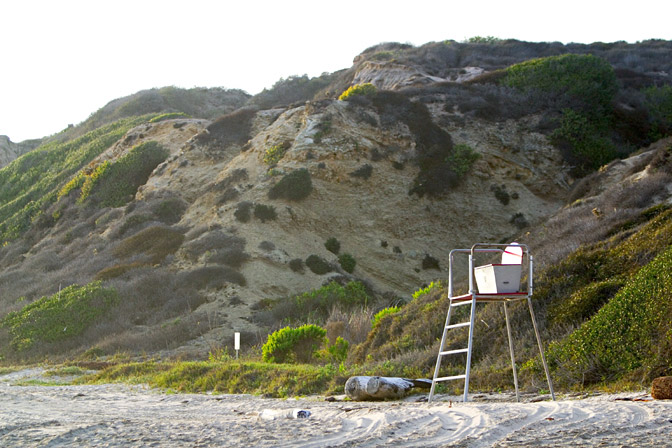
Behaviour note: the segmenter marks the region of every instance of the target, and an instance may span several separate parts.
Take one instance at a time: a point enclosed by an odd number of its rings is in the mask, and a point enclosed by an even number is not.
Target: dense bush
[[[354,100],[361,97],[355,97],[350,101],[355,105],[359,104],[366,107],[373,107],[379,115],[382,127],[392,128],[400,122],[405,124],[413,134],[416,142],[416,157],[414,161],[418,166],[420,170],[411,189],[410,194],[437,196],[449,191],[459,183],[460,177],[453,168],[462,165],[454,162],[464,159],[464,157],[451,158],[453,150],[453,144],[450,135],[434,122],[427,108],[423,103],[410,101],[406,96],[398,92],[386,91],[379,91],[362,99]]]
[[[550,310],[551,322],[555,324],[564,324],[569,325],[582,322],[591,317],[621,289],[625,283],[625,278],[618,276],[589,284],[575,292],[561,304],[557,303]]]
[[[84,286],[72,285],[49,297],[44,297],[28,305],[19,311],[10,313],[2,320],[2,326],[7,327],[12,335],[11,345],[16,351],[28,350],[35,344],[60,341],[79,335],[89,326],[119,301],[119,297],[115,289],[102,287],[99,281]]]
[[[259,204],[255,204],[254,209],[254,217],[262,221],[262,223],[273,220],[277,219],[277,214],[274,207],[269,205]]]
[[[237,204],[236,209],[234,212],[234,215],[237,220],[244,223],[249,222],[251,218],[251,211],[253,207],[253,203],[249,201],[244,201]]]
[[[325,286],[293,297],[262,301],[258,308],[267,314],[257,317],[274,323],[281,322],[293,323],[306,322],[326,322],[333,310],[351,311],[366,307],[373,300],[362,283],[358,282],[350,282],[343,286],[333,281]]]
[[[402,309],[396,305],[391,307],[387,307],[381,310],[374,315],[372,321],[372,328],[376,328],[382,319],[386,316],[394,315]]]
[[[223,264],[231,267],[238,268],[244,263],[249,260],[250,256],[241,249],[239,248],[231,248],[227,249],[220,249],[210,252],[206,258],[207,262],[212,263]]]
[[[267,164],[272,166],[277,164],[284,156],[286,152],[290,146],[288,143],[282,143],[270,147],[266,150],[263,158],[263,162]]]
[[[548,356],[551,366],[556,369],[560,366],[575,382],[582,381],[589,383],[617,378],[632,370],[642,370],[648,378],[672,372],[672,329],[669,318],[672,313],[672,272],[669,268],[672,264],[672,249],[667,249],[646,266],[641,269],[596,315],[568,337],[550,346]]]
[[[285,79],[280,79],[269,89],[265,89],[250,100],[251,103],[263,109],[269,109],[275,107],[289,105],[293,103],[300,102],[304,103],[314,97],[318,91],[325,88],[333,81],[335,74],[324,73],[318,77],[309,78],[307,75],[297,76],[291,76]]]
[[[596,114],[609,110],[611,101],[618,88],[614,71],[611,65],[604,59],[590,55],[563,54],[565,55],[534,59],[512,65],[506,69],[506,75],[501,82],[505,85],[523,90],[537,90],[561,97],[567,95],[571,97],[571,101],[576,101],[582,110],[588,110],[596,107],[600,109],[591,111]]]
[[[562,148],[567,145],[570,152],[564,155],[571,163],[579,165],[579,170],[574,174],[584,174],[588,171],[597,169],[615,158],[617,154],[615,146],[609,137],[608,133],[610,125],[608,117],[602,116],[592,118],[585,114],[571,109],[564,109],[558,127],[551,133],[552,142]]]
[[[341,94],[338,99],[341,100],[347,100],[352,97],[357,96],[363,96],[372,95],[376,93],[377,89],[373,84],[369,83],[360,84],[354,85],[350,87]]]
[[[249,108],[243,108],[220,117],[213,122],[206,128],[207,132],[200,133],[195,139],[197,143],[212,146],[219,146],[224,147],[233,144],[244,145],[250,138],[251,129],[253,120],[256,114],[256,110]]]
[[[290,260],[289,264],[290,268],[293,272],[299,273],[303,273],[304,271],[304,265],[303,260],[299,258],[295,258],[295,259]]]
[[[196,260],[205,253],[222,250],[234,250],[242,252],[244,250],[246,242],[243,238],[229,234],[222,230],[214,229],[210,231],[206,231],[199,236],[184,244],[183,250],[186,256],[192,260]]]
[[[356,265],[356,260],[351,254],[345,253],[338,256],[338,260],[341,267],[345,271],[349,273],[353,273]]]
[[[359,168],[349,174],[350,176],[365,179],[369,179],[371,176],[373,172],[373,167],[369,164],[365,164]]]
[[[646,98],[646,105],[652,121],[651,138],[656,140],[672,133],[672,85],[666,85],[661,87],[652,86],[644,90]]]
[[[327,239],[327,240],[324,244],[324,245],[326,249],[334,254],[338,255],[340,250],[340,243],[337,238],[333,237],[331,237]]]
[[[189,115],[182,112],[171,112],[167,113],[164,113],[157,116],[149,120],[150,123],[156,123],[162,121],[180,118],[190,118],[190,116]]]
[[[318,275],[323,275],[333,270],[329,263],[320,257],[316,255],[309,255],[305,261],[306,266],[314,273]]]
[[[197,289],[212,288],[221,288],[225,286],[229,283],[233,283],[242,286],[246,286],[247,282],[243,274],[227,266],[206,266],[187,271],[180,271],[179,276],[180,282],[186,285]]]
[[[168,151],[157,142],[150,141],[134,147],[126,154],[113,163],[106,161],[95,167],[89,175],[85,174],[85,179],[81,187],[80,202],[88,200],[106,207],[117,207],[122,206],[132,200],[139,187],[145,184],[152,172],[168,155]]]
[[[124,135],[130,129],[152,118],[152,115],[121,120],[99,128],[75,139],[65,142],[52,140],[25,154],[0,170],[0,241],[15,239],[27,229],[49,205],[55,202],[63,186],[86,165]],[[84,178],[80,178],[70,187],[79,189],[83,184]],[[64,191],[65,196],[70,191]]]
[[[312,183],[310,173],[305,167],[291,172],[287,174],[271,187],[268,193],[269,199],[286,199],[292,201],[298,201],[306,198],[312,192]]]
[[[151,205],[151,209],[153,213],[158,219],[160,221],[166,224],[174,224],[180,221],[188,206],[184,200],[178,197],[171,197],[158,200]]]
[[[321,346],[326,343],[326,330],[315,325],[307,324],[296,328],[285,327],[269,335],[267,341],[262,347],[262,358],[265,362],[278,363],[310,363]]]
[[[184,239],[184,235],[180,232],[164,226],[151,226],[121,241],[118,246],[114,249],[114,253],[117,257],[126,258],[141,255],[147,263],[154,264],[160,263],[166,256],[175,252],[180,248]]]
[[[439,261],[435,258],[428,254],[426,254],[422,261],[422,269],[426,270],[429,269],[441,270]]]
[[[530,60],[506,68],[506,76],[500,80],[502,84],[525,91],[538,92],[554,99],[556,108],[562,111],[562,117],[552,136],[556,144],[568,146],[566,154],[570,162],[578,166],[575,174],[585,174],[618,156],[611,136],[611,129],[613,112],[612,101],[619,88],[613,68],[606,60],[590,55],[563,54],[563,55]]]
[[[461,177],[467,174],[470,170],[472,166],[481,156],[480,154],[476,152],[469,146],[465,144],[458,144],[453,147],[452,153],[448,156],[447,161],[450,165],[452,170],[457,176]]]

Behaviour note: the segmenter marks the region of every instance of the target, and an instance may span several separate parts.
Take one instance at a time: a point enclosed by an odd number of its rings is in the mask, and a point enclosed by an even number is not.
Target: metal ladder
[[[472,296],[472,300],[456,302],[451,298],[438,354],[428,401],[431,401],[435,391],[436,383],[446,381],[458,380],[465,379],[464,397],[463,401],[467,402],[469,377],[470,373],[474,323],[476,300]],[[441,357],[462,354],[467,354],[465,373],[461,375],[438,377],[441,364]],[[445,346],[447,335],[449,330],[457,328],[464,328],[469,327],[468,342],[466,348],[450,350],[445,350]],[[469,321],[462,322],[454,324],[450,324],[452,310],[457,307],[471,304]]]
[[[457,380],[465,380],[463,399],[464,403],[468,401],[468,393],[472,353],[474,324],[477,302],[498,302],[503,303],[516,397],[517,401],[520,401],[517,373],[507,302],[512,301],[527,300],[531,318],[551,397],[555,401],[555,396],[551,379],[533,309],[531,298],[533,291],[533,258],[527,246],[516,243],[511,243],[524,249],[523,253],[528,256],[528,283],[526,292],[493,294],[479,294],[476,290],[474,275],[474,253],[504,252],[500,247],[509,247],[505,244],[497,244],[477,243],[470,249],[455,249],[450,252],[449,259],[449,272],[448,287],[449,305],[429,395],[428,401],[431,402],[438,382]],[[469,254],[469,293],[457,297],[453,295],[453,256],[458,253]],[[442,357],[456,355],[466,353],[466,364],[464,374],[451,376],[439,377]],[[448,331],[453,329],[469,327],[467,347],[453,350],[446,350],[446,342]],[[453,308],[471,304],[469,321],[452,324],[450,322]]]

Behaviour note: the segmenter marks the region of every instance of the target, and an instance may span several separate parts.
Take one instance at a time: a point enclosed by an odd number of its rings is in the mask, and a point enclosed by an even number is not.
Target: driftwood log
[[[421,379],[410,379],[395,377],[361,376],[349,377],[345,385],[345,391],[347,396],[351,399],[357,401],[375,400],[400,398],[407,394],[413,387],[427,388],[431,388],[431,380]]]

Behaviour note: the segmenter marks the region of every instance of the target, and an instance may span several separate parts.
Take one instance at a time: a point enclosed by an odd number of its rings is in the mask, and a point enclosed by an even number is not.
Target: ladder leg
[[[507,331],[510,353],[513,375],[515,389],[517,402],[520,402],[520,399],[518,382],[516,365],[512,338],[510,322],[509,317],[508,310],[506,302],[503,302]]]
[[[548,367],[544,353],[543,347],[537,325],[530,296],[527,298],[532,321],[540,353],[550,393],[552,397],[553,401],[555,401],[555,397],[552,383]]]
[[[441,362],[441,352],[444,351],[445,343],[447,335],[447,328],[450,323],[451,314],[452,308],[452,300],[449,300],[449,305],[446,319],[444,327],[438,355],[437,354],[437,359],[430,391],[428,398],[428,402],[431,402],[435,391],[436,381],[437,376],[438,378]]]
[[[472,299],[470,321],[468,340],[467,355],[465,374],[465,382],[464,389],[463,402],[468,402],[468,393],[470,373],[471,362],[472,348],[473,338],[474,324],[476,303],[476,299],[474,295],[472,295]]]

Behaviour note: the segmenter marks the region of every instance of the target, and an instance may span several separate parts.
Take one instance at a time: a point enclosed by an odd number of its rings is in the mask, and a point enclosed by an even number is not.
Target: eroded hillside
[[[589,113],[592,104],[566,88],[538,86],[531,90],[507,82],[506,66],[526,59],[522,53],[509,62],[495,51],[487,61],[487,47],[429,45],[418,49],[390,46],[364,52],[349,70],[312,80],[292,77],[247,103],[241,92],[227,92],[225,114],[218,118],[171,115],[156,114],[113,122],[95,130],[70,131],[75,138],[52,139],[47,146],[12,163],[4,172],[1,229],[5,242],[0,251],[0,315],[19,311],[31,303],[57,301],[60,289],[69,297],[82,298],[76,285],[94,285],[94,291],[115,291],[109,306],[77,334],[55,337],[23,333],[10,325],[0,329],[6,359],[59,354],[169,351],[201,356],[228,342],[234,330],[242,332],[246,345],[262,343],[269,330],[284,323],[258,318],[266,306],[331,283],[362,282],[375,302],[372,309],[409,302],[412,291],[444,276],[448,251],[480,241],[509,241],[527,234],[529,239],[576,194],[577,178],[601,162],[561,125],[578,116],[595,129],[605,157],[626,156],[637,142],[651,140],[650,132],[664,132],[669,124],[651,112],[638,111],[647,102],[608,65],[589,57],[558,59],[559,63],[592,64],[609,75],[609,97],[601,104],[616,121],[598,122]],[[660,95],[669,74],[652,71],[649,66],[632,76]],[[336,99],[347,87],[373,83],[373,92]],[[95,117],[125,116],[111,105]],[[144,112],[139,95],[124,102]],[[274,107],[281,97],[299,101]],[[604,173],[620,185],[625,178]],[[289,96],[286,86],[297,87]]]

